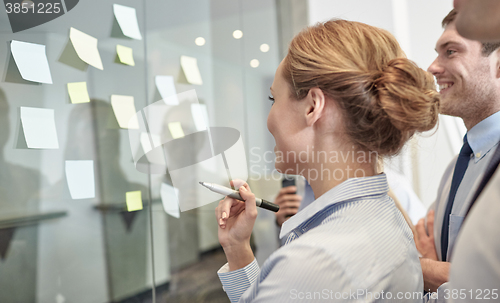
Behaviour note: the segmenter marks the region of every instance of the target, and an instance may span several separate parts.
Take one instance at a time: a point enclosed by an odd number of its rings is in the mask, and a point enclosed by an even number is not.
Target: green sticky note
[[[67,83],[67,86],[69,94],[71,101],[73,104],[90,102],[90,99],[88,93],[87,86],[86,82],[75,82],[73,83]]]
[[[185,136],[180,122],[170,122],[172,123],[168,123],[168,127],[173,138],[175,139],[180,138]]]
[[[126,199],[127,209],[129,212],[133,211],[142,210],[143,208],[142,200],[141,191],[133,191],[129,192],[126,192]]]
[[[117,54],[119,59],[121,63],[132,66],[135,66],[135,63],[133,57],[133,52],[132,48],[126,47],[121,45],[117,45]]]

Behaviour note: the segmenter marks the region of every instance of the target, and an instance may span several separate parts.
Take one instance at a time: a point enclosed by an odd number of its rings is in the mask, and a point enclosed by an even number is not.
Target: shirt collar
[[[470,129],[467,133],[467,139],[472,150],[474,154],[474,158],[476,162],[480,160],[485,155],[500,141],[500,111],[499,111],[483,120]]]
[[[287,234],[315,215],[326,207],[333,204],[348,200],[377,195],[386,194],[389,189],[385,173],[374,176],[359,178],[351,178],[334,187],[315,200],[315,201],[283,223],[279,237],[282,238]]]

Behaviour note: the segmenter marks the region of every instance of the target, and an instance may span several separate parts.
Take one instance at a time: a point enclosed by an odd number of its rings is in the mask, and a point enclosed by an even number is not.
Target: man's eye
[[[453,54],[457,52],[454,50],[447,50],[446,52],[448,56],[452,55]]]
[[[269,99],[272,103],[273,106],[275,101],[274,97],[270,96],[268,97]]]

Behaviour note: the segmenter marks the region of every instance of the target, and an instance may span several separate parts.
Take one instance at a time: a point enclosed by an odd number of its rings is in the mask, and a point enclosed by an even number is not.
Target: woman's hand
[[[244,267],[253,261],[254,256],[250,246],[250,239],[252,231],[257,215],[257,209],[255,200],[255,196],[251,191],[247,183],[241,180],[233,180],[235,187],[239,187],[240,196],[246,201],[244,202],[228,197],[221,201],[215,211],[218,224],[218,235],[219,241],[223,248],[227,258],[229,265],[231,271]]]

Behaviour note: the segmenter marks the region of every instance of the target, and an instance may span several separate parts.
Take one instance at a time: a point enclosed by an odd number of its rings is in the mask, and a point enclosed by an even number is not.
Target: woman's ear
[[[312,126],[322,115],[325,111],[325,96],[322,90],[316,87],[310,89],[306,98],[307,102],[306,111],[305,116],[306,114],[306,122],[308,126]]]

